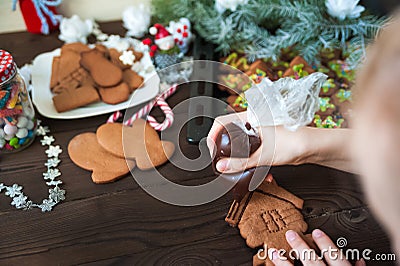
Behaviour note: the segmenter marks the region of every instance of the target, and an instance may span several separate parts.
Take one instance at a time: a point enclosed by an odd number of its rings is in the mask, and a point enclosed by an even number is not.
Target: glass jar
[[[10,53],[0,49],[0,153],[6,153],[15,152],[24,149],[32,143],[36,134],[37,123],[34,110],[24,81],[20,75],[17,67]]]

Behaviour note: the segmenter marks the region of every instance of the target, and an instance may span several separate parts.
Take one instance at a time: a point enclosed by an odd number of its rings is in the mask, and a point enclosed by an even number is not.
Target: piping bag
[[[311,123],[314,117],[315,112],[319,109],[319,95],[320,89],[327,78],[325,74],[317,72],[303,78],[296,80],[292,78],[283,78],[273,82],[265,77],[260,84],[255,84],[245,92],[245,97],[248,104],[247,115],[247,121],[237,120],[225,125],[223,129],[218,133],[216,140],[216,152],[212,164],[215,173],[233,182],[237,182],[232,191],[235,200],[240,201],[247,192],[255,190],[263,181],[267,175],[270,168],[269,166],[260,166],[247,169],[241,172],[230,174],[221,173],[216,170],[216,165],[217,161],[224,157],[239,158],[248,158],[261,146],[262,142],[258,130],[259,127],[274,126],[283,126],[289,130],[294,131],[301,126],[305,126]],[[267,138],[262,141],[268,141]]]

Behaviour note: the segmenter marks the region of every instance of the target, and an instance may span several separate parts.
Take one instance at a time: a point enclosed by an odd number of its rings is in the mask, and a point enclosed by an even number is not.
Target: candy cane
[[[156,103],[156,105],[158,105],[165,115],[165,119],[162,123],[158,123],[154,117],[149,115],[147,116],[147,120],[149,123],[154,129],[158,131],[162,131],[170,127],[172,124],[174,120],[174,115],[171,109],[168,104],[167,104],[163,98],[159,98]]]
[[[121,116],[122,118],[122,113],[119,111],[114,112],[107,120],[107,123],[113,123],[117,121]]]
[[[174,119],[174,115],[171,109],[165,100],[175,92],[177,88],[177,85],[174,85],[162,93],[158,95],[155,99],[147,104],[134,114],[128,119],[124,123],[124,125],[131,126],[136,119],[141,118],[148,114],[154,106],[159,106],[165,116],[165,120],[161,123],[157,122],[154,117],[148,115],[147,120],[152,127],[159,131],[163,131],[164,130],[172,125]],[[107,123],[112,123],[118,120],[122,115],[121,111],[117,111],[108,118]]]

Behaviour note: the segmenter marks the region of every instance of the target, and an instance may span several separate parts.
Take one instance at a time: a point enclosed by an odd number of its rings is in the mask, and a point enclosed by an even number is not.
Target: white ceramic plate
[[[154,98],[158,94],[160,79],[155,71],[148,73],[140,73],[144,78],[144,86],[141,88],[134,91],[129,99],[121,104],[111,105],[101,102],[92,104],[72,110],[60,113],[55,110],[52,99],[53,95],[50,89],[50,83],[52,63],[53,57],[60,55],[60,49],[57,49],[51,52],[40,54],[34,59],[32,69],[32,83],[33,87],[32,94],[32,99],[39,113],[45,117],[59,119],[74,119],[99,115],[125,109],[148,101]],[[145,53],[141,61],[145,69],[152,66],[152,62],[148,53]]]

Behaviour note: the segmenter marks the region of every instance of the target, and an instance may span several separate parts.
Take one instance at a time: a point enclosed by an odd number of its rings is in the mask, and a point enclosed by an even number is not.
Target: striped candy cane
[[[152,101],[140,109],[137,113],[133,114],[130,118],[124,121],[124,125],[131,126],[136,119],[141,118],[148,114],[147,119],[149,123],[155,130],[162,131],[170,127],[174,120],[174,115],[171,109],[165,100],[176,91],[178,85],[173,85],[167,90],[160,94]],[[151,110],[155,106],[159,106],[165,115],[165,119],[162,123],[158,123],[153,116],[148,115]],[[112,123],[118,120],[122,115],[121,111],[117,111],[108,118],[107,123]]]
[[[119,111],[114,112],[107,120],[107,123],[113,123],[117,121],[121,116],[122,118],[122,113]]]
[[[156,130],[158,131],[162,131],[170,127],[172,124],[174,120],[174,115],[171,109],[168,104],[167,104],[163,98],[159,98],[156,103],[156,107],[158,105],[165,115],[165,119],[162,123],[158,123],[154,117],[149,115],[147,116],[147,120],[152,127]]]

